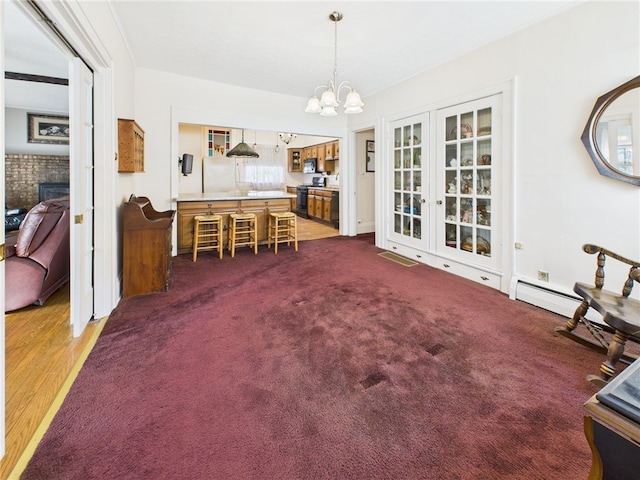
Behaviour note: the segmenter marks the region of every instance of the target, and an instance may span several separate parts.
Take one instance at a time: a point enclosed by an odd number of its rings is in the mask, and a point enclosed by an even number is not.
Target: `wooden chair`
[[[252,246],[256,255],[258,253],[257,232],[257,219],[254,213],[237,212],[229,215],[228,247],[231,257],[235,257],[235,249],[239,246]]]
[[[589,254],[597,254],[597,266],[594,286],[576,281],[573,289],[583,300],[577,308],[573,316],[564,327],[557,327],[556,331],[566,337],[607,354],[607,359],[601,364],[599,376],[589,375],[586,379],[599,386],[604,386],[616,371],[616,364],[621,360],[628,364],[638,357],[624,353],[626,342],[630,339],[635,342],[640,342],[640,302],[629,297],[635,282],[640,282],[640,262],[635,262],[599,246],[587,244],[582,249]],[[624,283],[620,294],[604,289],[605,275],[605,264],[607,256],[630,266],[628,277]],[[591,306],[602,315],[603,324],[593,322],[584,317]],[[595,340],[579,335],[574,331],[580,324],[584,325]],[[613,334],[613,338],[609,341],[605,333]]]
[[[197,255],[199,251],[217,250],[221,260],[223,256],[223,218],[219,215],[195,215],[194,220],[192,255],[192,261],[197,262]]]
[[[268,248],[270,248],[272,240],[274,244],[274,253],[278,254],[278,243],[285,242],[290,246],[292,239],[294,243],[294,250],[298,252],[297,221],[297,215],[292,212],[269,212],[268,233],[268,239],[267,237]]]

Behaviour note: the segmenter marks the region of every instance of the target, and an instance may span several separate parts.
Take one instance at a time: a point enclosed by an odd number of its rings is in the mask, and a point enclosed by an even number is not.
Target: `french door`
[[[93,74],[79,57],[70,60],[70,137],[70,190],[72,221],[70,240],[71,262],[71,320],[74,336],[80,336],[87,324],[93,317],[94,306],[93,275],[93,256],[94,252],[93,225],[93,191],[94,169],[93,140]]]
[[[428,156],[428,114],[420,114],[390,123],[390,144],[392,163],[392,204],[388,207],[391,212],[390,239],[409,247],[425,250],[428,244],[429,223],[427,204],[429,183],[427,178]]]
[[[436,132],[437,141],[436,154],[436,248],[438,253],[458,259],[469,265],[477,265],[497,270],[500,266],[502,233],[500,229],[502,213],[500,209],[502,154],[500,146],[502,130],[501,94],[488,97],[438,110]]]

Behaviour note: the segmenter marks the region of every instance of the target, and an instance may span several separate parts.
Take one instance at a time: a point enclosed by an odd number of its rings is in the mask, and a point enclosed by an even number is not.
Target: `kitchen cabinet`
[[[333,142],[333,159],[336,160],[340,158],[340,151],[339,144],[340,146],[339,140],[337,140]]]
[[[303,149],[297,148],[289,148],[288,151],[288,160],[289,172],[302,172],[302,161]]]
[[[194,201],[179,201],[177,211],[177,224],[178,250],[179,254],[191,252],[193,237],[193,218],[197,215],[217,214],[223,216],[223,241],[226,246],[228,237],[228,219],[230,214],[241,210],[248,213],[256,213],[256,226],[258,243],[266,242],[267,236],[267,220],[269,212],[282,212],[291,210],[291,198],[276,198],[274,199],[252,199],[230,200]]]
[[[324,144],[325,152],[325,158],[329,159],[333,159],[334,157],[334,142],[331,142]]]
[[[223,216],[223,239],[225,246],[227,242],[228,218],[231,213],[235,213],[239,207],[239,202],[235,200],[231,201],[196,201],[178,202],[177,213],[177,245],[179,254],[192,251],[193,233],[193,218],[197,215],[207,215],[216,214]]]
[[[307,215],[311,218],[315,217],[315,208],[316,198],[313,190],[308,190],[307,201]]]
[[[291,205],[290,210],[295,213],[297,210],[297,203],[296,198],[292,198],[290,201]],[[294,186],[287,186],[287,193],[297,195],[297,188]]]
[[[144,131],[134,120],[126,119],[118,119],[118,172],[123,173],[127,173],[144,172]]]
[[[324,144],[316,146],[317,158],[317,162],[316,171],[319,172],[324,172],[325,170],[325,164],[326,150]]]
[[[337,205],[335,209],[332,203],[335,190],[324,188],[310,188],[308,191],[308,214],[312,219],[329,223],[337,224],[336,213],[338,210]]]
[[[332,205],[331,192],[326,192],[323,198],[323,207],[322,218],[324,221],[331,222]]]
[[[308,159],[313,158],[312,155],[312,151],[311,147],[305,147],[303,150],[303,157],[304,159]]]

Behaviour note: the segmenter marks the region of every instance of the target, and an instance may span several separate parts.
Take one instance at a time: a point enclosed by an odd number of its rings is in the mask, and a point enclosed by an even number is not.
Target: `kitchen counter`
[[[181,194],[177,199],[178,202],[219,201],[232,200],[272,199],[289,199],[296,198],[297,195],[278,190],[274,190],[270,191],[250,191],[246,193],[242,193],[239,191],[219,192],[199,193],[189,193]]]
[[[296,195],[277,190],[269,191],[251,191],[244,193],[237,191],[182,194],[177,198],[177,245],[178,253],[186,253],[191,251],[193,239],[193,220],[196,215],[209,215],[214,214],[222,216],[223,225],[228,225],[230,215],[239,211],[256,214],[256,235],[258,243],[266,243],[267,235],[268,215],[273,212],[289,212],[295,204]],[[228,229],[224,228],[223,237],[223,243],[227,243]]]

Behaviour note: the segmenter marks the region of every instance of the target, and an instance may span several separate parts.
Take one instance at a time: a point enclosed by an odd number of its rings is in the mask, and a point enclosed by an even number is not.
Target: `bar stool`
[[[223,255],[223,242],[222,235],[223,229],[222,220],[222,216],[218,215],[198,215],[194,217],[193,241],[192,248],[193,254],[192,261],[197,262],[197,254],[200,251],[215,250],[219,251],[219,258],[222,259]]]
[[[256,229],[256,224],[257,222],[255,213],[250,213],[238,212],[229,215],[229,230],[228,247],[231,257],[234,257],[235,253],[235,248],[239,246],[253,246],[255,255],[258,253],[258,249]]]
[[[297,215],[292,212],[269,212],[268,235],[268,248],[270,248],[272,239],[274,243],[274,253],[277,254],[278,250],[278,243],[284,242],[286,241],[289,246],[292,240],[294,241],[294,250],[298,252],[297,221]]]

